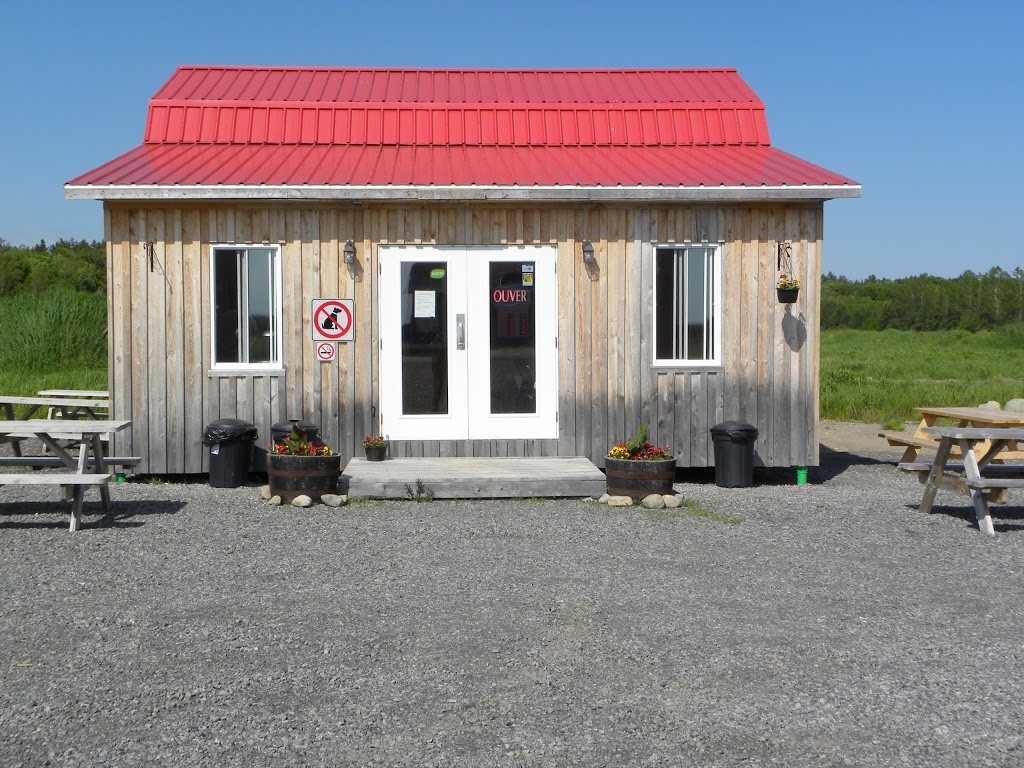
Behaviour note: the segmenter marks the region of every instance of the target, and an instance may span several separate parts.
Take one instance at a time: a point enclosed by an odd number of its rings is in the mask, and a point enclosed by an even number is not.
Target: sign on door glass
[[[404,262],[401,267],[402,335],[402,412],[407,415],[448,414],[447,276],[444,262]]]
[[[490,296],[490,342],[489,357],[490,379],[490,406],[492,414],[519,414],[536,413],[536,346],[533,262],[491,262],[489,286]]]

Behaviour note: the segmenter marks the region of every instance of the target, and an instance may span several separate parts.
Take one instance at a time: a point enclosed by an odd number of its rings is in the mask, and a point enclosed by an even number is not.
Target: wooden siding
[[[108,202],[104,208],[108,256],[110,385],[114,417],[133,420],[131,433],[119,437],[118,454],[142,456],[137,472],[148,474],[189,474],[207,471],[207,450],[200,444],[203,427],[215,418],[236,417],[255,422],[265,446],[273,422],[298,415],[320,423],[325,440],[347,458],[361,454],[361,437],[377,431],[378,353],[377,245],[422,243],[439,245],[556,244],[558,273],[559,425],[557,440],[393,442],[395,456],[459,456],[586,455],[601,466],[609,445],[630,434],[641,420],[649,424],[652,442],[670,445],[683,467],[713,465],[709,426],[730,418],[758,426],[757,457],[767,466],[817,465],[816,433],[822,204],[523,206],[491,204],[356,205],[348,204],[135,204]],[[284,371],[271,373],[211,373],[210,244],[280,244],[283,262]],[[722,366],[684,369],[652,366],[653,245],[686,242],[722,243]],[[335,363],[316,363],[309,325],[310,299],[319,296],[352,297],[356,307],[356,341],[340,345]],[[791,243],[792,271],[804,285],[796,305],[777,304],[774,291],[779,241]],[[341,260],[347,239],[356,242],[356,264],[351,272]],[[594,243],[596,264],[583,265],[580,246],[585,238]],[[152,269],[146,243],[152,243]]]

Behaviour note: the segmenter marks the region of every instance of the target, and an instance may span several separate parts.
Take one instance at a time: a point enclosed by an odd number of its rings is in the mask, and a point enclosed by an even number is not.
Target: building
[[[729,418],[758,426],[757,459],[767,467],[817,464],[819,285],[824,200],[860,196],[858,183],[773,147],[763,104],[734,70],[430,70],[192,67],[179,68],[150,100],[143,144],[66,184],[66,197],[103,200],[108,259],[110,382],[113,415],[133,419],[133,432],[117,453],[142,456],[139,473],[198,473],[207,469],[201,431],[213,419],[236,416],[256,423],[266,443],[272,422],[299,416],[319,422],[325,440],[347,457],[360,454],[363,435],[385,433],[395,456],[587,456],[600,466],[609,446],[646,422],[653,442],[671,447],[682,467],[713,464],[709,426]],[[797,303],[779,304],[775,288],[781,272],[801,279]],[[317,307],[315,300],[340,298],[352,305]]]

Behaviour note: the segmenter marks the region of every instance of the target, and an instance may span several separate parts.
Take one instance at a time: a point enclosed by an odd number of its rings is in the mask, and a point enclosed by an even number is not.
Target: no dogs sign
[[[337,342],[347,342],[354,340],[354,301],[350,299],[324,298],[312,299],[312,339],[316,341]]]

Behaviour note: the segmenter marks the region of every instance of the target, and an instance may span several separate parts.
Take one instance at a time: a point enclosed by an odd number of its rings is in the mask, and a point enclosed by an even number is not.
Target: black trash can
[[[293,426],[297,426],[305,433],[307,441],[315,445],[320,446],[323,444],[319,437],[319,425],[315,423],[303,420],[295,419],[290,419],[273,424],[271,428],[272,438],[271,442],[274,444],[282,443],[285,438],[289,437]]]
[[[711,427],[710,431],[714,442],[715,474],[716,485],[720,487],[753,487],[754,445],[758,435],[757,427],[749,424],[733,421],[726,421]]]
[[[241,486],[247,481],[250,468],[253,442],[257,439],[257,430],[254,424],[240,419],[221,419],[208,424],[204,432],[203,444],[209,447],[209,483],[211,487],[233,488]]]

